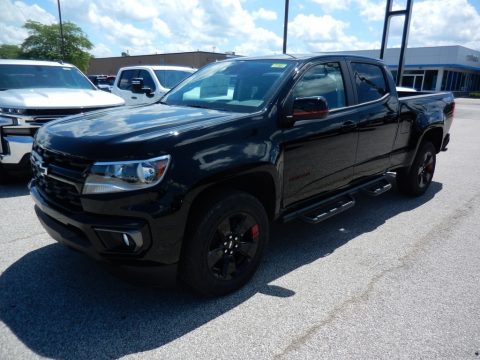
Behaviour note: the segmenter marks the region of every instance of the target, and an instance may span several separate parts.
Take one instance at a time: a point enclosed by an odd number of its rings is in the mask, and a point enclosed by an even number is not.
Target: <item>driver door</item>
[[[342,61],[333,61],[315,64],[306,70],[295,85],[290,95],[292,99],[316,96],[322,96],[327,100],[329,112],[326,117],[321,117],[305,120],[296,121],[291,128],[284,131],[284,202],[283,206],[286,207],[294,203],[340,187],[347,184],[352,180],[357,142],[356,124],[350,113],[348,105],[352,98],[351,90],[347,89],[345,79],[346,67]]]

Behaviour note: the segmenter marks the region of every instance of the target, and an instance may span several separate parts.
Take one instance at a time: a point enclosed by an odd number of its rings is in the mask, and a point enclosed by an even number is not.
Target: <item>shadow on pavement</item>
[[[0,198],[6,198],[20,196],[29,195],[28,184],[31,179],[26,177],[18,178],[9,177],[7,178],[0,178]],[[2,175],[0,172],[0,176]]]
[[[416,208],[429,201],[443,186],[439,183],[433,182],[428,192],[421,198],[405,198],[392,191],[378,198],[359,197],[356,207],[341,215],[314,226],[299,222],[272,225],[271,241],[263,262],[254,278],[241,290],[226,297],[214,299],[199,299],[179,287],[171,289],[158,289],[132,286],[110,275],[94,262],[57,244],[41,248],[26,255],[10,266],[0,277],[0,318],[23,343],[38,355],[59,359],[117,358],[126,355],[158,348],[190,332],[229,311],[256,294],[261,293],[268,296],[287,297],[295,296],[295,292],[269,283],[307,264],[327,256],[335,256],[334,251],[359,235],[375,230],[387,220],[399,214]]]

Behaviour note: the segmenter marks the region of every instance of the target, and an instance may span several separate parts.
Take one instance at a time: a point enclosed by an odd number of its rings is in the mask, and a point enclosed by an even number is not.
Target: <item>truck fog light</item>
[[[136,230],[130,230],[126,231],[116,230],[101,228],[94,228],[97,234],[101,240],[107,251],[116,252],[134,252],[139,249],[143,246],[143,238],[141,232]]]

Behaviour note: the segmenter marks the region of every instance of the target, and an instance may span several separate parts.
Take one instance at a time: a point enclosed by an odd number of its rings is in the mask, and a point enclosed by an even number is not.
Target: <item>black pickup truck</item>
[[[389,172],[396,172],[397,187],[403,193],[413,196],[423,195],[431,183],[435,168],[437,153],[446,149],[454,110],[454,99],[451,93],[415,93],[397,94],[393,78],[383,62],[363,57],[339,55],[301,56],[280,55],[260,58],[240,58],[213,63],[195,73],[171,91],[157,104],[98,111],[51,122],[37,132],[31,159],[34,175],[30,187],[38,217],[49,234],[58,241],[114,266],[135,270],[174,274],[195,290],[206,295],[221,295],[238,289],[254,274],[269,238],[269,222],[299,219],[316,224],[355,205],[355,192],[379,195],[391,188]]]

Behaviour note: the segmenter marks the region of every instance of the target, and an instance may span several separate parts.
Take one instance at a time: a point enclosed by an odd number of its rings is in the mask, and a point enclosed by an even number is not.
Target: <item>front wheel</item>
[[[406,168],[398,169],[396,177],[397,186],[400,192],[412,196],[420,196],[427,190],[431,183],[434,174],[436,163],[436,147],[430,142],[424,142],[421,146],[410,169]]]
[[[193,220],[188,232],[181,262],[180,277],[190,288],[204,295],[211,296],[225,295],[238,289],[250,279],[256,270],[268,240],[269,225],[265,210],[261,203],[254,197],[246,193],[236,191],[218,195],[204,204]]]

